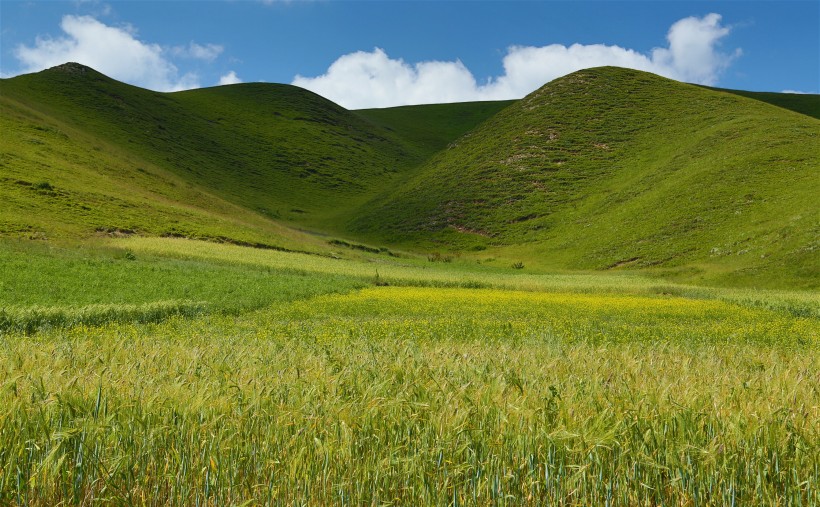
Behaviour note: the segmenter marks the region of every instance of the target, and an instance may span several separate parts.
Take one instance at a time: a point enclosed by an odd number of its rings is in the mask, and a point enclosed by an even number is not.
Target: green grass
[[[159,322],[174,316],[195,317],[208,311],[208,303],[185,300],[172,300],[138,304],[96,304],[80,306],[75,305],[65,306],[13,306],[0,308],[0,333],[17,332],[28,334],[55,328],[67,328],[79,326],[96,326],[118,322],[134,322],[138,323]]]
[[[811,505],[819,500],[820,414],[816,403],[820,362],[820,296],[814,292],[706,288],[677,284],[635,273],[539,273],[456,258],[448,263],[362,251],[357,259],[258,249],[181,238],[101,238],[80,246],[52,246],[35,242],[0,242],[0,504],[43,505],[67,504],[224,505],[281,504],[412,504],[717,505],[753,503]]]
[[[176,314],[192,316],[207,313],[237,314],[248,310],[331,292],[345,292],[371,285],[447,288],[490,288],[531,292],[605,294],[627,294],[644,296],[675,295],[691,299],[725,301],[748,308],[764,308],[794,316],[820,318],[820,296],[811,292],[711,288],[683,285],[632,273],[533,273],[457,259],[446,264],[405,257],[397,258],[384,255],[364,255],[357,259],[342,259],[332,253],[327,256],[275,251],[170,238],[129,238],[101,240],[79,247],[55,247],[17,242],[0,244],[0,331],[19,330],[31,332],[44,328],[123,321],[158,321]]]
[[[0,236],[4,237],[77,241],[102,234],[178,235],[189,237],[218,239],[227,238],[236,241],[294,249],[321,250],[320,242],[309,235],[284,226],[257,212],[230,203],[191,181],[174,174],[164,166],[149,162],[123,145],[77,127],[69,122],[45,115],[9,98],[5,92],[8,82],[4,80],[0,106],[0,125],[5,135],[0,138],[0,159],[3,169],[0,179],[0,195],[5,205],[0,208]]]
[[[38,73],[1,81],[2,163],[5,170],[0,180],[0,195],[8,204],[0,213],[0,235],[15,237],[83,238],[100,231],[129,231],[141,234],[221,239],[300,250],[322,250],[319,241],[282,224],[334,231],[359,206],[386,185],[401,182],[409,169],[502,106],[496,103],[424,108],[411,115],[386,110],[364,114],[350,112],[314,94],[289,85],[247,84],[167,94],[152,92],[114,81],[86,67],[70,64]],[[422,135],[410,125],[417,121],[425,123]]]
[[[476,262],[467,258],[458,258],[450,263],[439,263],[411,257],[396,258],[383,255],[366,255],[357,259],[341,259],[334,252],[329,256],[308,255],[291,252],[276,252],[194,241],[164,238],[129,238],[111,240],[106,243],[117,249],[153,256],[212,262],[277,270],[296,270],[317,274],[349,276],[364,282],[403,286],[453,288],[491,288],[532,292],[562,292],[648,295],[671,294],[696,299],[716,299],[755,308],[765,308],[789,313],[796,316],[820,317],[820,295],[815,291],[766,290],[745,288],[720,288],[675,283],[658,276],[626,271],[616,271],[607,273],[570,271],[564,272],[521,270],[495,262]]]
[[[107,158],[116,157],[120,167],[101,171],[120,173],[118,178],[143,180],[132,187],[175,186],[170,205],[192,205],[231,219],[237,214],[254,214],[258,223],[263,218],[328,226],[330,212],[344,211],[372,193],[376,184],[394,180],[411,164],[418,162],[418,155],[397,136],[308,91],[286,85],[247,84],[167,94],[152,92],[120,83],[81,65],[67,65],[2,81],[3,118],[11,135],[8,140],[10,156],[31,158],[59,147],[60,153],[27,161],[28,168],[14,157],[9,161],[19,170],[57,173],[60,164],[92,160],[95,166],[108,166]],[[43,122],[50,123],[46,133],[52,136],[39,135],[33,148],[30,132]],[[242,209],[235,212],[222,210],[229,203]],[[200,199],[191,199],[187,194],[205,193]],[[231,228],[223,225],[223,235],[231,236]],[[209,204],[213,196],[218,198],[215,207]],[[86,193],[95,193],[93,187],[86,185]],[[96,176],[93,172],[81,176],[90,179]]]
[[[359,233],[381,242],[465,251],[556,269],[599,269],[667,268],[678,271],[679,279],[725,285],[817,288],[820,272],[816,253],[819,218],[816,195],[820,194],[820,124],[819,120],[746,98],[676,82],[646,73],[614,68],[599,68],[575,73],[552,82],[491,118],[426,162],[409,183],[373,201],[351,225]]]
[[[177,314],[191,316],[209,312],[232,314],[325,293],[350,291],[365,286],[365,282],[340,274],[310,272],[294,267],[273,270],[269,266],[257,265],[238,266],[199,259],[176,259],[145,254],[141,251],[95,247],[50,247],[34,244],[2,242],[0,246],[0,333],[16,330],[30,333],[42,328],[81,325],[95,325],[119,321],[158,321]]]
[[[0,82],[0,418],[0,505],[820,505],[820,295],[818,291],[818,121],[808,116],[811,100],[767,95],[748,98],[611,67],[578,73],[552,83],[521,102],[424,106],[351,112],[289,86],[250,84],[163,95],[123,85],[83,67],[68,66]]]

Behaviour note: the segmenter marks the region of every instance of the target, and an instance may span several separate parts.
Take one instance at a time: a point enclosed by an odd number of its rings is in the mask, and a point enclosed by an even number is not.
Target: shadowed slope
[[[733,94],[768,103],[779,107],[797,112],[815,118],[820,119],[820,95],[814,94],[781,93],[767,92],[758,92],[713,88],[708,88],[715,91],[719,91]]]
[[[357,110],[357,113],[373,122],[397,134],[403,139],[409,142],[425,156],[430,156],[443,149],[451,142],[474,128],[481,123],[517,101],[494,101],[421,105],[376,109]]]

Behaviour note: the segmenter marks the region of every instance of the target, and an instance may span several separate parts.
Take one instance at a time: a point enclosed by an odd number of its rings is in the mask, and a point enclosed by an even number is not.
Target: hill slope
[[[0,97],[0,199],[0,237],[71,240],[81,240],[95,234],[122,234],[175,235],[203,238],[230,238],[234,241],[293,249],[312,249],[313,238],[276,223],[260,214],[229,202],[160,165],[149,161],[128,143],[122,145],[78,128],[75,124],[44,114],[10,98],[3,93]]]
[[[820,177],[820,121],[754,100],[668,80],[648,73],[615,68],[599,68],[575,73],[554,81],[501,112],[425,163],[417,176],[404,187],[370,204],[351,225],[357,232],[389,242],[424,243],[462,249],[502,246],[501,253],[525,257],[535,263],[554,268],[589,269],[707,265],[717,279],[725,272],[759,285],[817,284]]]
[[[809,116],[820,119],[820,95],[814,94],[785,93],[765,92],[755,92],[749,91],[714,88],[708,88],[717,91],[730,93],[764,102]]]
[[[397,137],[311,92],[287,85],[247,84],[167,94],[157,93],[123,84],[78,64],[67,64],[40,73],[21,76],[3,82],[3,96],[79,129],[103,141],[121,147],[142,160],[163,168],[235,204],[272,216],[285,219],[313,214],[326,218],[329,210],[337,210],[339,203],[352,203],[372,188],[372,180],[391,176],[415,161]]]
[[[284,84],[242,84],[167,94],[154,92],[119,83],[87,67],[71,63],[33,74],[0,81],[3,130],[4,180],[0,182],[0,191],[11,205],[4,210],[0,234],[36,231],[70,235],[96,229],[126,229],[145,233],[232,237],[248,242],[259,242],[273,231],[291,234],[278,223],[333,232],[356,208],[386,186],[396,185],[426,157],[496,111],[496,107],[462,106],[458,119],[440,114],[414,114],[409,122],[394,111],[365,114],[350,112],[308,91]],[[45,199],[30,190],[39,184],[48,184]],[[239,215],[251,223],[243,233],[235,222]],[[422,125],[427,134],[419,136],[407,124]],[[185,208],[185,213],[176,213],[173,208]],[[37,209],[36,214],[22,212]]]
[[[465,134],[481,123],[517,101],[499,101],[435,104],[361,110],[355,111],[360,115],[398,135],[417,149],[423,156],[428,157],[445,148],[451,142]]]

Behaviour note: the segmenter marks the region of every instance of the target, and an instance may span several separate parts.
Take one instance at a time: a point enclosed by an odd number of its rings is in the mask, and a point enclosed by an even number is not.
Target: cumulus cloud
[[[191,41],[188,46],[176,46],[170,49],[171,54],[178,57],[198,59],[211,62],[217,58],[224,50],[223,46],[215,44],[209,44],[201,45]]]
[[[198,76],[190,73],[181,75],[177,67],[168,59],[160,46],[138,40],[134,27],[114,27],[106,25],[93,17],[68,15],[63,17],[60,25],[65,35],[57,38],[38,37],[33,46],[19,45],[14,49],[14,54],[23,66],[20,72],[33,72],[71,61],[87,65],[115,79],[159,91],[173,91],[200,87]],[[214,53],[220,47],[212,45],[201,46],[192,42],[186,49],[190,57],[203,58]]]
[[[576,44],[569,46],[557,44],[539,47],[511,46],[503,59],[504,74],[479,84],[471,72],[459,61],[430,61],[411,64],[399,59],[390,58],[382,49],[376,48],[371,52],[361,51],[343,55],[330,66],[325,74],[315,77],[296,76],[292,84],[311,90],[349,108],[383,107],[410,104],[520,98],[553,79],[584,68],[610,65],[648,71],[681,81],[712,85],[740,52],[726,53],[719,51],[720,40],[730,33],[730,28],[722,26],[720,14],[708,14],[702,18],[690,17],[679,20],[671,26],[667,34],[667,46],[654,49],[648,54],[617,46]]]
[[[653,49],[651,59],[652,63],[665,71],[668,76],[679,80],[708,85],[715,84],[720,73],[737,57],[742,54],[739,48],[729,55],[718,50],[719,41],[730,33],[730,28],[722,26],[720,14],[711,13],[703,18],[690,17],[680,20],[673,24],[667,35],[669,47]]]
[[[412,66],[401,60],[392,59],[381,49],[377,48],[372,52],[357,52],[343,56],[333,63],[325,75],[315,78],[295,77],[293,84],[313,91],[346,107],[381,107],[401,104],[414,104],[428,102],[451,102],[471,99],[477,89],[477,85],[470,71],[460,62],[423,62]]]
[[[224,75],[220,77],[218,84],[220,85],[228,85],[242,83],[243,81],[238,77],[234,71],[230,71],[229,73]]]

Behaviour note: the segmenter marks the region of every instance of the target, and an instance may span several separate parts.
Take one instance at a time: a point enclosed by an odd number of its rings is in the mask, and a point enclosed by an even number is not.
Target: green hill
[[[80,64],[66,64],[45,71],[0,81],[5,172],[0,192],[10,204],[2,214],[1,234],[77,235],[96,230],[116,230],[203,237],[227,237],[244,242],[284,244],[279,235],[297,235],[296,246],[307,239],[279,224],[332,232],[355,209],[381,189],[402,182],[410,168],[496,110],[489,106],[454,119],[442,114],[414,115],[413,122],[424,121],[429,134],[418,136],[390,111],[369,114],[350,112],[306,90],[287,85],[267,84],[244,84],[164,94],[122,84]],[[411,130],[407,139],[399,134]]]
[[[759,285],[817,285],[820,177],[820,120],[740,96],[676,82],[647,73],[616,68],[599,68],[578,72],[552,82],[504,110],[426,162],[409,184],[371,203],[351,225],[358,233],[390,243],[423,244],[429,248],[474,249],[497,247],[493,254],[555,269],[610,269],[633,267],[673,269],[695,279],[702,276]]]
[[[0,200],[0,237],[81,239],[96,235],[138,234],[193,237],[293,250],[328,251],[326,234],[359,242],[418,251],[457,251],[483,262],[493,259],[502,266],[521,261],[529,268],[569,270],[647,269],[688,281],[791,287],[816,287],[820,278],[817,256],[819,221],[816,195],[820,195],[820,121],[814,118],[812,97],[719,90],[679,83],[642,72],[608,67],[581,71],[549,83],[521,101],[432,105],[348,111],[310,92],[289,85],[243,84],[166,94],[125,85],[79,64],[67,64],[38,73],[0,80]]]
[[[114,141],[79,128],[69,119],[47,115],[9,97],[4,81],[0,101],[0,193],[0,238],[22,238],[81,241],[93,235],[123,234],[176,235],[203,238],[229,238],[233,241],[295,249],[312,248],[309,236],[285,227],[259,214],[221,198],[191,180],[174,173],[167,165],[152,162],[141,155],[139,146]]]
[[[819,218],[820,120],[763,101],[621,69],[599,68],[568,75],[513,103],[459,104],[351,112],[289,85],[244,84],[163,95],[125,85],[71,63],[42,73],[0,81],[0,505],[154,504],[161,505],[333,504],[480,505],[815,505],[818,498],[818,385],[820,366]]]
[[[2,88],[3,102],[15,101],[43,115],[57,120],[133,156],[142,162],[149,163],[228,201],[263,215],[287,221],[324,221],[341,206],[354,204],[373,187],[373,180],[389,179],[415,161],[396,137],[311,92],[287,85],[247,84],[168,94],[156,93],[120,83],[81,65],[69,64],[38,73],[5,80]]]

